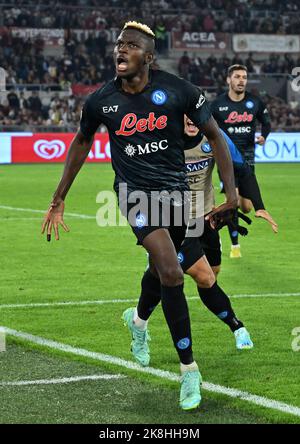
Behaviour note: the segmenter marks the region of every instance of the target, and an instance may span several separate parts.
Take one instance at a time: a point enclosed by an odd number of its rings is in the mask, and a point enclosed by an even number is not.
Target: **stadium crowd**
[[[6,126],[15,127],[22,126],[23,130],[32,130],[32,127],[38,126],[41,127],[55,127],[58,129],[72,131],[77,129],[83,102],[82,98],[71,95],[63,98],[59,97],[57,93],[52,96],[51,99],[41,100],[37,91],[33,91],[30,96],[26,98],[24,92],[18,92],[12,91],[8,93],[6,100],[0,106],[0,125],[3,126],[2,131]]]
[[[80,114],[84,99],[71,94],[67,97],[59,97],[58,93],[55,93],[50,100],[40,100],[38,91],[33,91],[27,99],[23,92],[10,91],[5,101],[0,106],[0,130],[4,131],[6,126],[15,127],[22,126],[24,130],[31,130],[29,129],[36,126],[43,127],[52,127],[58,130],[76,131],[80,118]],[[272,125],[272,131],[298,131],[300,127],[300,111],[299,104],[292,106],[286,104],[282,99],[265,94],[263,99],[269,109]]]
[[[139,4],[134,0],[120,0],[102,1],[100,6],[96,0],[76,0],[61,2],[50,0],[47,4],[42,0],[27,0],[16,2],[6,0],[0,7],[0,26],[10,26],[44,28],[107,29],[114,27],[119,28],[120,24],[133,16],[145,22],[152,28],[161,27],[166,30],[197,31],[201,29],[205,31],[239,32],[289,34],[298,33],[300,22],[300,6],[298,0],[288,0],[284,3],[280,0],[222,0],[189,0],[185,3],[180,0],[142,0]]]
[[[226,80],[226,76],[227,68],[234,64],[239,64],[246,65],[249,73],[264,74],[291,74],[292,70],[295,66],[300,66],[300,56],[296,57],[286,54],[283,56],[275,54],[270,54],[268,60],[256,60],[252,53],[248,53],[243,57],[236,55],[232,58],[230,58],[225,54],[218,58],[212,54],[205,60],[194,53],[191,57],[186,50],[178,61],[178,71],[179,75],[197,85],[204,86],[214,86],[217,84],[223,85]]]
[[[114,66],[106,31],[116,27],[133,16],[141,19],[155,29],[159,53],[166,49],[166,32],[170,30],[202,30],[207,32],[219,30],[226,32],[264,32],[289,33],[299,29],[300,19],[300,2],[288,0],[283,7],[282,1],[274,0],[192,0],[184,2],[177,0],[143,0],[138,6],[135,0],[114,0],[101,2],[101,9],[97,0],[73,0],[64,2],[64,7],[60,2],[50,0],[46,6],[43,0],[26,0],[15,2],[8,0],[0,6],[0,58],[0,66],[6,70],[9,95],[0,106],[0,124],[29,128],[33,125],[66,127],[72,129],[77,128],[83,99],[73,95],[73,85],[93,86],[103,84],[114,76]],[[250,74],[290,74],[294,66],[300,66],[300,56],[270,54],[267,60],[258,60],[250,53],[242,57],[238,55],[230,59],[226,54],[217,57],[212,54],[206,59],[198,55],[185,52],[179,60],[178,67],[179,75],[204,88],[213,89],[214,93],[221,93],[224,89],[227,67],[235,63],[245,64]],[[68,29],[65,34],[64,45],[55,55],[50,55],[45,49],[45,41],[38,37],[34,39],[17,37],[6,31],[13,26],[21,27],[60,28]],[[266,96],[267,103],[271,114],[274,130],[291,129],[299,129],[300,117],[299,106],[288,105],[280,99]],[[71,31],[71,29],[90,29],[89,36],[84,38]],[[61,97],[54,92],[64,90],[67,97]],[[52,92],[47,96],[39,93],[40,89]],[[25,89],[21,85],[31,85]]]
[[[106,81],[112,77],[114,73],[113,61],[111,56],[106,56],[106,47],[107,43],[106,36],[101,34],[97,37],[92,34],[84,41],[80,41],[70,33],[69,37],[65,41],[65,45],[63,55],[53,56],[45,56],[43,52],[43,42],[38,39],[33,40],[29,39],[26,40],[6,34],[2,39],[0,47],[0,64],[7,72],[6,84],[56,84],[63,88],[67,87],[74,83],[93,84]]]

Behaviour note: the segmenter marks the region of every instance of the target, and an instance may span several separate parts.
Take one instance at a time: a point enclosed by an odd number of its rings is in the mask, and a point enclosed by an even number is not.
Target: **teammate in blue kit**
[[[152,266],[143,276],[141,298],[144,309],[151,304],[150,294],[158,276],[161,288],[161,299],[163,311],[180,361],[181,374],[180,407],[185,410],[197,408],[201,400],[200,388],[201,376],[193,355],[189,313],[183,290],[183,273],[177,259],[177,254],[185,236],[186,226],[184,219],[179,226],[175,222],[184,212],[188,204],[185,199],[189,189],[184,160],[184,114],[188,115],[207,138],[213,151],[222,178],[225,184],[227,201],[212,212],[210,218],[212,224],[229,213],[229,220],[237,205],[232,163],[225,140],[212,116],[204,95],[190,83],[166,72],[150,69],[154,54],[155,36],[150,28],[137,22],[127,22],[115,43],[114,56],[117,77],[89,96],[83,108],[80,128],[70,146],[62,178],[55,193],[42,227],[42,232],[47,232],[47,240],[51,239],[52,227],[58,240],[58,224],[68,230],[63,220],[64,200],[71,185],[84,162],[92,145],[95,132],[101,123],[106,125],[109,133],[113,168],[115,172],[114,188],[117,194],[121,211],[127,218],[138,241],[148,252]],[[138,314],[133,318],[133,312],[128,312],[123,316],[136,343],[146,343],[147,333],[145,329],[146,323]],[[170,192],[177,191],[178,200],[169,198],[170,219],[167,223],[163,217],[163,201],[153,197],[153,192]],[[137,199],[146,200],[148,213],[139,209],[135,212]],[[152,204],[158,204],[158,214],[151,214]],[[158,220],[154,224],[152,216]],[[145,359],[142,364],[149,364]]]
[[[228,68],[227,76],[228,92],[222,94],[215,99],[211,105],[211,111],[219,126],[230,138],[238,148],[246,162],[253,179],[248,172],[246,178],[252,181],[256,181],[255,170],[255,143],[263,145],[265,142],[271,129],[271,125],[268,111],[261,98],[246,91],[248,76],[247,66],[242,65],[233,65]],[[276,233],[278,229],[276,222],[272,219],[270,219],[264,207],[256,209],[253,202],[241,193],[241,190],[249,189],[249,183],[244,183],[245,177],[239,170],[235,170],[235,179],[237,191],[239,195],[239,206],[244,213],[249,213],[254,205],[256,217],[261,217],[267,220],[271,224],[272,230]],[[231,258],[237,258],[241,257],[241,251],[238,239],[238,232],[229,228],[229,232],[232,244],[230,255]],[[261,135],[255,140],[256,125],[258,120],[261,125]],[[235,219],[235,224],[238,225],[238,218],[236,214]]]

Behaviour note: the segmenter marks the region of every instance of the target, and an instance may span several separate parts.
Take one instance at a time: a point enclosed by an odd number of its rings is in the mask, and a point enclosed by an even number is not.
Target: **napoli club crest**
[[[250,100],[246,102],[246,106],[248,109],[252,109],[254,106],[254,102]]]
[[[151,97],[152,102],[156,105],[162,105],[166,102],[167,98],[167,93],[162,90],[156,90],[152,92]]]

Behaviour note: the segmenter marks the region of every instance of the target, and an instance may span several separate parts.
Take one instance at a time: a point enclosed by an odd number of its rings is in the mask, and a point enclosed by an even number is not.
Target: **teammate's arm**
[[[227,203],[232,204],[232,208],[237,206],[237,196],[235,187],[233,167],[232,161],[228,147],[224,137],[221,132],[214,118],[212,116],[206,123],[201,126],[201,130],[207,138],[210,145],[213,151],[214,157],[216,161],[226,192]]]
[[[268,111],[266,107],[262,101],[260,101],[259,109],[257,114],[257,118],[261,124],[261,136],[260,136],[256,139],[256,143],[263,146],[271,130],[271,124],[269,115]]]
[[[203,92],[189,82],[182,80],[183,84],[182,90],[184,91],[184,109],[185,113],[207,138],[211,147],[223,181],[226,189],[227,204],[232,205],[232,208],[236,208],[237,204],[237,196],[235,187],[233,167],[231,157],[225,140],[215,120],[212,116],[210,108]]]

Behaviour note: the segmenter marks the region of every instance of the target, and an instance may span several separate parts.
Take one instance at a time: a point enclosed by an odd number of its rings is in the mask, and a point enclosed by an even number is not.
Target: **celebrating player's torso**
[[[235,101],[231,100],[227,93],[222,94],[213,101],[211,105],[212,113],[221,128],[225,131],[235,144],[249,163],[254,163],[255,150],[254,152],[256,122],[257,118],[261,123],[269,123],[269,116],[266,108],[260,98],[250,93],[246,92],[243,100],[239,101]]]
[[[106,125],[109,132],[113,167],[116,174],[115,187],[121,182],[126,182],[130,190],[138,189],[146,191],[157,190],[188,189],[184,162],[183,113],[189,114],[196,124],[200,125],[206,122],[211,116],[209,108],[204,97],[199,90],[187,82],[173,75],[160,71],[152,71],[148,85],[141,93],[131,94],[124,92],[118,80],[111,81],[103,88],[97,91],[89,97],[83,110],[81,122],[81,131],[86,135],[92,134],[101,122]]]

